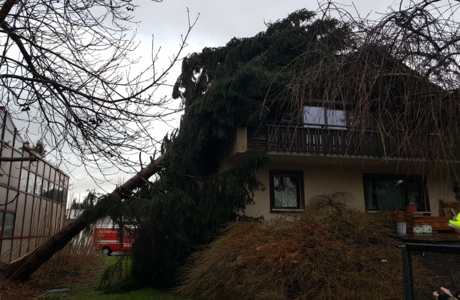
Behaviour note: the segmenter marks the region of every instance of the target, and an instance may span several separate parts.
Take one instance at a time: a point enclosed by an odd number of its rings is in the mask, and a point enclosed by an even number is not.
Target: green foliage
[[[135,210],[140,222],[133,250],[132,272],[138,279],[160,285],[170,285],[176,283],[178,269],[193,250],[211,241],[222,225],[235,219],[238,211],[244,211],[246,205],[253,201],[253,193],[256,189],[263,188],[255,176],[255,171],[267,163],[267,154],[247,152],[231,162],[231,168],[225,169],[223,163],[228,161],[228,150],[232,145],[237,129],[251,125],[264,111],[265,101],[276,97],[300,70],[316,63],[324,56],[344,49],[343,39],[350,33],[347,25],[331,19],[313,20],[315,14],[304,9],[290,14],[287,19],[268,24],[267,31],[250,38],[234,38],[223,47],[203,49],[202,53],[194,53],[183,61],[182,72],[174,88],[173,97],[181,98],[185,111],[179,131],[166,138],[162,148],[166,156],[157,182],[147,188],[151,196],[140,205],[136,204]],[[145,196],[145,190],[140,192]]]
[[[39,139],[33,147],[29,148],[30,151],[35,153],[43,157],[47,154],[47,150],[45,149],[46,145],[44,143],[42,139]]]
[[[141,221],[136,231],[136,238],[133,247],[133,259],[132,274],[140,280],[149,282],[153,279],[156,285],[164,286],[175,283],[178,269],[194,248],[210,241],[223,223],[236,219],[236,212],[245,208],[252,200],[254,190],[261,187],[254,174],[255,170],[261,167],[268,161],[265,153],[248,153],[235,167],[223,172],[204,177],[193,177],[188,175],[175,173],[175,182],[167,180],[160,180],[155,187],[156,193],[151,201],[145,201],[142,211],[136,212],[140,217]],[[172,176],[164,171],[162,175]]]
[[[149,288],[143,288],[145,289],[140,289],[132,291],[126,293],[106,294],[102,294],[99,292],[94,292],[88,293],[65,299],[77,299],[86,300],[90,299],[95,300],[125,300],[129,299],[142,300],[181,300],[182,298],[177,297],[165,292],[160,291]]]
[[[223,47],[203,49],[202,53],[194,53],[183,61],[182,72],[175,85],[173,94],[174,98],[181,98],[185,108],[180,135],[180,139],[185,145],[178,145],[186,162],[199,160],[198,169],[189,170],[192,174],[205,175],[216,170],[219,160],[218,153],[235,129],[249,125],[258,118],[271,100],[283,98],[279,95],[298,72],[310,66],[316,65],[323,57],[334,55],[345,49],[350,41],[351,29],[346,25],[334,19],[313,20],[314,13],[306,10],[300,10],[291,14],[285,19],[268,25],[267,31],[250,38],[234,38]],[[174,143],[179,144],[177,138]]]
[[[91,209],[95,204],[100,196],[100,194],[95,192],[93,189],[92,191],[88,191],[88,194],[87,194],[82,202],[76,202],[76,199],[73,199],[73,200],[70,207],[72,209]]]

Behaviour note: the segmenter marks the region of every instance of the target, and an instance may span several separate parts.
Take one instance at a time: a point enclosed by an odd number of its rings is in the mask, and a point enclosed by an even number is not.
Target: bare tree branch
[[[130,26],[134,22],[131,14],[137,7],[129,0],[114,0],[108,4],[105,0],[83,1],[7,0],[0,10],[0,94],[0,105],[5,107],[16,123],[25,124],[25,135],[41,137],[51,149],[48,153],[57,161],[72,164],[82,164],[94,174],[94,168],[104,174],[105,169],[114,166],[125,171],[136,169],[137,161],[129,155],[140,153],[153,153],[159,142],[151,135],[156,129],[152,126],[162,125],[165,117],[179,110],[171,108],[170,98],[155,98],[155,92],[164,85],[171,68],[180,60],[189,35],[196,22],[190,20],[177,50],[166,67],[157,73],[154,65],[159,60],[159,51],[152,53],[151,64],[142,66],[137,73],[132,71],[139,60],[132,56],[139,45]],[[79,162],[67,161],[71,153]]]
[[[31,157],[0,157],[0,162],[10,162],[27,161],[37,161],[37,157],[33,156]]]

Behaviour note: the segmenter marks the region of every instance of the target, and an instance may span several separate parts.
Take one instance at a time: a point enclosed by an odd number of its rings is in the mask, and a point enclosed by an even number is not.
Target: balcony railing
[[[412,136],[409,141],[407,135],[397,133],[389,135],[370,130],[364,131],[337,126],[324,128],[318,125],[306,125],[299,126],[291,126],[267,125],[266,128],[259,128],[257,131],[248,129],[248,149],[264,149],[269,152],[283,152],[316,154],[320,155],[359,156],[386,157],[409,158],[430,158],[433,154],[433,142],[431,138],[427,137],[416,140]]]

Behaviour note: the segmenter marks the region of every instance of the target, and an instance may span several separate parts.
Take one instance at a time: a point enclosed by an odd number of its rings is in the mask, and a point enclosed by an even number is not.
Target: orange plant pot
[[[405,213],[408,214],[414,214],[412,213],[417,212],[417,206],[415,205],[406,205],[405,208]]]

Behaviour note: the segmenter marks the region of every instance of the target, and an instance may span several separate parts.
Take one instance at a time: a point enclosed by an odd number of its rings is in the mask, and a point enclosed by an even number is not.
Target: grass
[[[59,252],[36,272],[29,281],[22,283],[5,280],[0,278],[0,300],[30,300],[34,299],[45,300],[100,299],[125,299],[182,300],[164,291],[159,291],[152,288],[140,288],[135,291],[135,284],[131,285],[126,275],[130,268],[131,259],[124,259],[120,261],[118,257],[112,256],[108,257],[94,250],[91,244],[80,244],[69,245]],[[111,280],[107,282],[103,289],[99,288],[102,279],[110,272],[112,273]],[[117,263],[121,263],[120,268],[114,268]]]
[[[99,300],[127,300],[131,299],[140,300],[146,299],[155,300],[179,300],[183,299],[172,295],[166,292],[159,291],[152,288],[145,288],[141,289],[124,293],[112,293],[106,294],[102,291],[87,291],[79,291],[75,289],[72,289],[69,291],[53,293],[48,293],[43,295],[39,297],[39,299],[54,300],[68,299],[75,300],[86,300],[90,299]]]
[[[146,299],[153,300],[179,300],[182,298],[175,297],[170,294],[166,293],[149,288],[142,289],[121,294],[102,294],[99,292],[91,292],[78,295],[75,297],[68,298],[66,299],[83,300],[89,299],[104,300],[127,300],[131,299],[140,300]]]
[[[130,263],[129,259],[122,259],[122,268],[120,273],[120,277],[116,277],[114,281],[109,282],[105,288],[101,289],[98,288],[106,270],[111,270],[108,268],[115,266],[115,264],[120,263],[118,258],[113,256],[108,257],[102,256],[97,264],[88,269],[83,268],[77,272],[70,273],[66,274],[66,284],[59,284],[47,290],[57,289],[57,292],[46,292],[37,298],[43,300],[78,300],[97,299],[104,300],[130,299],[175,300],[180,300],[182,299],[165,292],[150,288],[144,288],[136,290],[128,291],[129,286],[123,277],[123,273],[129,269]],[[69,289],[58,291],[63,288]]]

